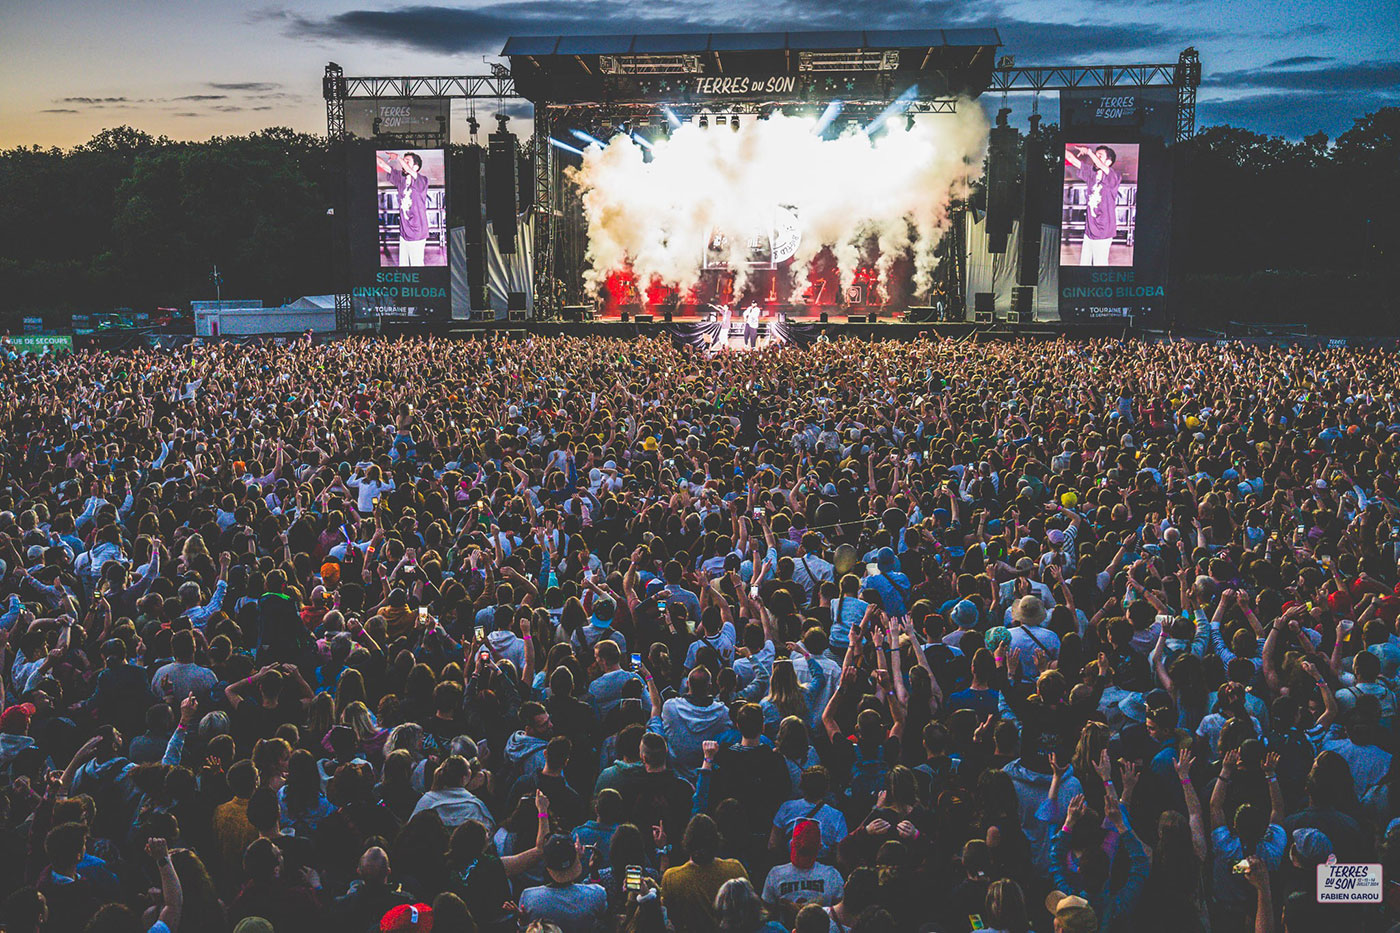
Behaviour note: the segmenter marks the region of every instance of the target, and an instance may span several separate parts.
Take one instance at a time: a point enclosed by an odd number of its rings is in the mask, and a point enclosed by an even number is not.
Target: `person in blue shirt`
[[[875,591],[880,600],[883,611],[890,617],[899,617],[907,614],[907,602],[911,587],[909,579],[899,568],[899,561],[893,549],[889,547],[882,547],[876,553],[877,572],[866,577],[863,585]]]

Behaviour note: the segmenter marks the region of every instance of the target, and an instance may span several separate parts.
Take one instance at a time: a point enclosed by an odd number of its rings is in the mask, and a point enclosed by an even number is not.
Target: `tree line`
[[[333,290],[332,208],[343,180],[343,168],[326,138],[279,128],[184,143],[119,126],[71,149],[19,147],[0,153],[0,323],[13,329],[20,315],[187,305],[191,299],[213,298],[210,270],[218,264],[225,296],[261,298],[270,302]],[[1347,307],[1375,318],[1357,328],[1395,332],[1400,259],[1400,108],[1384,108],[1361,118],[1335,141],[1320,134],[1293,141],[1232,126],[1206,127],[1177,151],[1174,166],[1176,229],[1173,251],[1178,313],[1188,324],[1246,320],[1316,322],[1324,329],[1349,329]],[[1046,157],[1028,182],[1045,186],[1048,222],[1057,218],[1061,150],[1057,126],[1044,127]]]

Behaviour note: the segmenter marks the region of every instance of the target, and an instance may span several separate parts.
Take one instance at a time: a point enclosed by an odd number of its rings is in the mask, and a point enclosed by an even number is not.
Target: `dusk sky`
[[[1019,64],[1171,62],[1187,44],[1199,48],[1205,71],[1199,110],[1200,124],[1228,123],[1296,138],[1320,129],[1334,137],[1365,112],[1400,102],[1400,19],[1395,0],[1103,0],[1094,5],[1045,0],[1003,0],[970,4],[945,0],[780,0],[743,4],[719,0],[518,0],[450,5],[372,5],[349,0],[313,0],[280,6],[195,0],[127,0],[123,3],[59,0],[35,4],[3,0],[0,11],[0,146],[78,144],[104,128],[123,124],[185,140],[281,125],[318,134],[326,129],[319,75],[329,59],[360,75],[483,73],[507,35],[995,25]],[[1029,108],[1030,97],[1012,98],[1018,109]]]

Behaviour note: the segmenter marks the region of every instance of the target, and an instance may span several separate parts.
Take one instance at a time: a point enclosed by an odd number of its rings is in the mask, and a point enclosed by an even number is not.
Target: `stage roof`
[[[864,49],[902,49],[956,47],[996,47],[1002,44],[996,28],[960,29],[778,32],[772,33],[723,33],[509,37],[502,52],[503,56],[658,54],[712,51],[721,52],[766,51],[822,51]]]
[[[818,101],[837,98],[872,100],[891,99],[914,85],[921,97],[976,96],[988,86],[1000,38],[995,28],[892,30],[510,37],[501,54],[509,59],[517,91],[534,102],[581,103],[692,102],[714,100]]]

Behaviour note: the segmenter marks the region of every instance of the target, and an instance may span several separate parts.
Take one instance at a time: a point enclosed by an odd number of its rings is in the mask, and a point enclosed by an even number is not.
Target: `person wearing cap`
[[[571,643],[576,651],[585,656],[602,640],[611,640],[616,644],[621,654],[627,654],[627,641],[625,636],[613,626],[617,611],[617,605],[612,598],[600,595],[592,600],[590,617],[587,624],[582,626],[573,633]],[[653,578],[652,583],[657,584],[653,598],[659,598],[665,584]],[[636,605],[630,607],[635,613]]]
[[[893,548],[886,546],[875,552],[875,571],[868,574],[862,582],[862,589],[868,588],[874,590],[886,615],[892,617],[901,617],[907,614],[907,603],[911,590],[909,578],[901,571],[898,558]]]
[[[1073,572],[1077,563],[1077,539],[1084,522],[1082,516],[1056,503],[1052,503],[1046,507],[1057,514],[1070,517],[1070,525],[1064,529],[1051,529],[1046,534],[1046,541],[1049,546],[1040,556],[1039,565],[1042,570],[1052,563],[1060,566],[1067,575]]]
[[[22,702],[5,708],[0,715],[0,773],[7,773],[11,764],[20,752],[36,747],[36,741],[29,733],[31,723],[37,707],[32,703]]]
[[[963,638],[976,629],[981,623],[982,612],[978,605],[970,599],[962,598],[946,610],[949,621],[953,624],[955,630],[944,635],[942,639],[943,643],[949,647],[961,650],[961,645]]]
[[[1083,897],[1066,895],[1059,891],[1052,891],[1047,897],[1045,903],[1053,918],[1053,933],[1098,933],[1099,929],[1098,919],[1093,909]]]
[[[1010,609],[1011,649],[1019,652],[1023,678],[1034,680],[1039,674],[1036,657],[1038,652],[1050,661],[1058,660],[1060,649],[1060,637],[1046,625],[1048,614],[1040,597],[1033,595],[1020,597]]]
[[[528,888],[521,892],[518,902],[520,925],[522,929],[537,921],[553,923],[564,933],[594,933],[603,929],[607,919],[608,900],[606,891],[601,885],[580,881],[583,870],[581,846],[570,835],[556,834],[547,839],[543,848],[544,864],[550,879],[549,884]]]
[[[392,907],[382,915],[377,924],[377,929],[382,933],[430,933],[433,929],[433,912],[431,906],[425,903],[408,904],[404,903]]]

